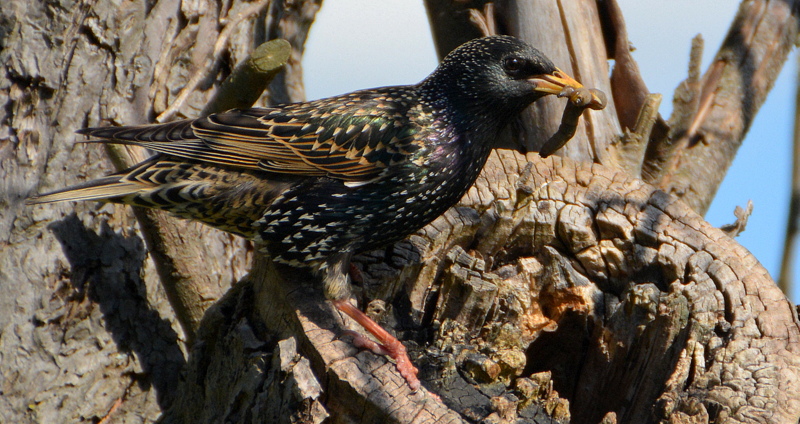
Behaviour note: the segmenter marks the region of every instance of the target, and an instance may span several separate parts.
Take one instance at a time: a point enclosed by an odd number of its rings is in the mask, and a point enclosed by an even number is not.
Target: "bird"
[[[547,95],[566,97],[583,86],[558,68],[542,52],[512,36],[489,36],[466,42],[449,53],[429,76],[416,85],[373,88],[318,100],[260,108],[236,109],[199,118],[150,125],[86,128],[76,131],[98,142],[135,145],[157,152],[154,156],[123,171],[96,180],[30,198],[29,204],[93,200],[159,209],[250,239],[277,263],[310,271],[330,302],[373,335],[377,342],[362,336],[353,343],[392,358],[398,371],[415,392],[420,386],[418,373],[401,342],[351,303],[350,263],[354,255],[399,241],[434,220],[459,201],[478,177],[500,132],[530,104]]]

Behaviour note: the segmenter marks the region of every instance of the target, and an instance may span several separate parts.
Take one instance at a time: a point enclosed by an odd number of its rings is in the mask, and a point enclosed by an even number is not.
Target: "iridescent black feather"
[[[278,262],[297,267],[308,267],[323,283],[327,298],[379,337],[412,387],[418,386],[416,372],[396,339],[375,329],[365,316],[341,301],[349,296],[348,265],[353,254],[397,241],[425,225],[456,203],[476,180],[500,131],[529,104],[547,94],[560,94],[563,87],[581,87],[536,50],[514,38],[501,36],[472,40],[452,52],[430,76],[417,85],[372,89],[310,102],[224,112],[199,119],[135,127],[89,128],[78,132],[108,143],[135,144],[160,154],[115,175],[30,199],[32,204],[71,200],[101,200],[159,209],[255,240]]]
[[[353,254],[401,239],[436,218],[459,199],[476,179],[500,130],[529,103],[546,94],[531,87],[530,77],[553,74],[557,69],[536,50],[511,37],[491,37],[468,42],[449,55],[432,75],[418,85],[372,89],[310,102],[224,112],[199,119],[134,127],[89,128],[78,132],[105,142],[135,144],[162,154],[127,170],[102,180],[32,199],[36,203],[82,199],[103,200],[161,209],[261,242],[276,261],[299,267],[311,267],[316,273],[333,265],[330,259],[347,260]],[[328,287],[328,295],[338,299],[346,294],[346,287]],[[508,65],[509,57],[517,61],[512,70]]]

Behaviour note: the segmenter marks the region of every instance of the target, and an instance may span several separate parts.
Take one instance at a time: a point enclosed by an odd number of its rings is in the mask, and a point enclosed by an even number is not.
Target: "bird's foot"
[[[420,388],[421,384],[417,377],[418,371],[409,358],[406,349],[399,340],[390,334],[373,320],[346,300],[334,300],[333,303],[337,308],[352,318],[373,335],[379,342],[373,341],[356,332],[348,330],[344,333],[353,337],[353,345],[358,348],[367,349],[378,355],[388,356],[395,361],[396,368],[412,390],[416,391]]]
[[[405,378],[412,390],[416,391],[419,387],[420,383],[417,377],[418,370],[413,364],[407,354],[406,349],[399,340],[389,341],[388,345],[378,343],[352,330],[345,330],[342,334],[352,337],[352,343],[356,348],[368,350],[377,355],[387,356],[395,361],[398,372]]]
[[[353,346],[362,350],[368,350],[377,355],[386,356],[390,356],[390,352],[385,346],[370,339],[353,330],[344,330],[340,336],[347,336],[351,337]]]

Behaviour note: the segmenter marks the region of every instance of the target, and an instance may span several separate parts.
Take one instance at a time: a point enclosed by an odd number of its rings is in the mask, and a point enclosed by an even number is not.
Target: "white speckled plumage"
[[[452,52],[428,78],[416,85],[364,90],[336,97],[308,102],[225,112],[198,119],[158,125],[86,129],[80,133],[112,143],[136,144],[161,153],[121,173],[32,199],[33,204],[69,200],[102,200],[163,209],[257,241],[277,262],[296,267],[308,267],[323,283],[326,296],[335,301],[349,297],[349,279],[346,271],[353,254],[397,241],[433,220],[458,201],[477,178],[500,131],[530,103],[555,91],[541,89],[540,83],[560,71],[538,51],[514,38],[499,36],[470,41]]]

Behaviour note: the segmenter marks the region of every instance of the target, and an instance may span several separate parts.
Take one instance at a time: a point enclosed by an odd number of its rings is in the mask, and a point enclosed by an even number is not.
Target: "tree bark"
[[[28,207],[23,203],[26,196],[101,176],[114,170],[104,151],[95,145],[76,144],[75,130],[89,125],[148,123],[182,97],[181,115],[196,116],[231,66],[247,54],[258,37],[251,3],[235,1],[218,8],[215,2],[184,2],[167,0],[156,2],[3,2],[0,8],[2,27],[0,92],[2,132],[0,139],[0,237],[0,286],[2,290],[0,329],[0,388],[0,422],[61,422],[98,421],[113,411],[114,420],[129,422],[152,422],[175,397],[180,373],[185,364],[186,336],[176,320],[176,303],[169,301],[153,261],[146,252],[141,229],[129,207],[86,203]],[[197,288],[184,304],[193,306],[185,322],[199,321],[204,309],[242,276],[252,255],[247,243],[230,235],[192,223],[178,222],[179,231],[172,231],[172,252],[184,254],[173,258],[182,270],[203,269],[199,281],[177,278]],[[228,46],[214,63],[212,46],[225,35]],[[181,94],[186,81],[196,81],[195,88]],[[262,12],[269,2],[260,2]],[[172,219],[155,213],[155,218]]]
[[[678,133],[719,134],[724,122],[710,117],[740,109],[742,124],[724,140],[702,144],[703,155],[715,156],[713,171],[723,174],[798,31],[795,5],[785,1],[745,1],[734,28],[765,21],[745,37],[728,36],[734,52],[740,38],[749,59],[725,61],[725,71],[738,75],[740,86],[755,87],[744,101],[716,102],[699,118],[666,121],[639,111],[652,102],[627,51],[624,23],[614,2],[503,1],[486,10],[483,2],[426,1],[440,55],[481,32],[474,22],[480,10],[488,27],[525,38],[586,85],[615,94],[607,110],[584,114],[576,137],[556,157],[544,160],[534,153],[559,126],[564,100],[539,103],[498,144],[511,149],[496,149],[477,183],[457,206],[405,241],[355,258],[362,281],[356,299],[369,314],[404,340],[425,387],[413,394],[390,362],[337,338],[345,328],[360,329],[336,312],[309,278],[275,265],[232,236],[159,214],[156,233],[141,212],[122,207],[84,203],[25,207],[26,196],[102,175],[114,168],[97,145],[72,145],[74,129],[102,123],[130,124],[198,115],[229,73],[266,39],[285,37],[294,48],[287,74],[279,74],[261,101],[302,100],[301,62],[303,43],[320,1],[93,3],[31,3],[14,0],[0,4],[1,67],[8,78],[0,81],[0,205],[0,422],[287,422],[478,422],[671,423],[746,422],[797,423],[800,416],[800,325],[795,310],[751,254],[698,215],[715,191],[716,178],[703,188],[681,191],[666,183],[703,166]],[[701,105],[710,91],[696,88],[689,105]],[[753,63],[764,63],[762,72],[735,73]],[[671,195],[692,192],[691,207]],[[609,80],[607,57],[621,67]]]

